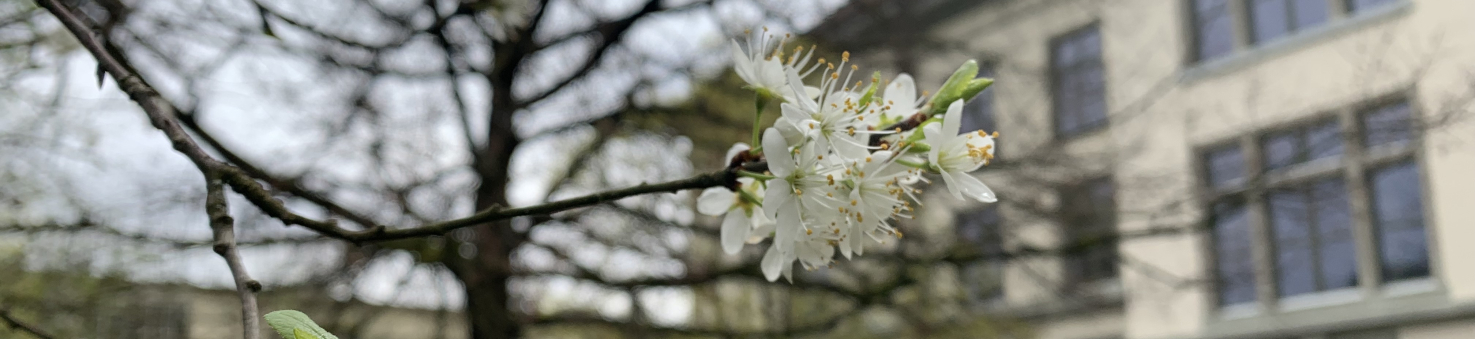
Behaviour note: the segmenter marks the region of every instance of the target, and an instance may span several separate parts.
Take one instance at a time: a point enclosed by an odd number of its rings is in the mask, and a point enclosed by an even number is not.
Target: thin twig
[[[9,328],[19,330],[41,339],[53,339],[57,337],[50,335],[34,326],[21,321],[13,317],[6,308],[0,308],[0,318]]]
[[[112,75],[119,88],[143,109],[152,124],[167,136],[175,150],[185,155],[206,176],[216,176],[266,214],[287,224],[302,226],[329,237],[355,242],[382,241],[443,234],[452,230],[520,216],[544,215],[645,194],[677,192],[683,190],[732,185],[736,178],[734,170],[724,170],[668,182],[635,186],[537,205],[517,208],[492,207],[467,217],[406,228],[393,228],[377,225],[358,231],[341,228],[334,219],[320,220],[306,217],[292,212],[254,177],[242,169],[214,158],[204,151],[182,127],[177,118],[179,110],[161,95],[118,56],[113,54],[104,42],[98,39],[90,29],[89,20],[71,11],[58,0],[37,0],[39,4],[55,15],[64,25],[95,58],[105,71]],[[745,169],[761,173],[767,164],[757,162],[748,164]]]
[[[214,251],[224,258],[230,270],[241,300],[243,327],[243,335],[245,339],[259,339],[260,317],[255,293],[261,290],[261,284],[249,276],[241,260],[237,247],[233,228],[234,220],[230,215],[222,181],[214,176],[207,176],[207,186],[206,209],[214,240]]]

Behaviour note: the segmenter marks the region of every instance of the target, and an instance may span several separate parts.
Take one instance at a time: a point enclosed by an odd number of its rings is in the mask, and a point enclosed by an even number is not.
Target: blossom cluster
[[[849,52],[843,53],[837,65],[822,58],[813,59],[815,50],[798,47],[786,56],[783,49],[788,37],[778,38],[764,31],[750,36],[745,46],[733,41],[731,49],[735,72],[757,95],[756,125],[766,102],[778,101],[782,116],[760,133],[759,126],[754,126],[755,149],[744,143],[736,143],[726,155],[741,176],[736,186],[706,189],[697,200],[699,213],[723,217],[719,242],[726,253],[735,254],[746,244],[757,244],[771,237],[772,243],[759,264],[769,282],[783,276],[791,281],[794,261],[811,270],[832,264],[836,250],[847,259],[864,253],[865,244],[903,235],[891,221],[912,216],[919,203],[920,186],[931,182],[928,177],[941,177],[952,197],[994,203],[994,193],[971,173],[994,158],[994,135],[978,131],[959,132],[963,103],[992,83],[991,79],[976,78],[977,64],[970,59],[928,101],[926,92],[919,96],[912,77],[901,73],[884,85],[879,74],[851,83],[859,67],[850,63]],[[763,174],[741,170],[744,161],[756,161],[760,153],[768,168]]]

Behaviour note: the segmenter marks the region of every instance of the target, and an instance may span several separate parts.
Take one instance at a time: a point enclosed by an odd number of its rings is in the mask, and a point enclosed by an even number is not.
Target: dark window
[[[1271,41],[1326,22],[1329,13],[1326,0],[1252,0],[1250,4],[1251,28],[1253,40],[1256,44]]]
[[[974,131],[981,130],[989,132],[996,131],[996,125],[994,115],[994,94],[993,85],[978,94],[977,96],[966,102],[960,124],[962,131]],[[985,78],[995,78],[995,73],[992,67],[986,65],[981,67],[978,76]]]
[[[1001,227],[1002,223],[996,208],[991,207],[962,213],[956,216],[957,231],[965,254],[979,255],[982,259],[963,265],[963,275],[968,299],[974,302],[984,303],[1000,299],[1003,295],[1002,273],[1003,261],[999,260],[1003,252]]]
[[[1195,61],[1205,61],[1215,59],[1229,54],[1234,48],[1234,38],[1233,25],[1229,10],[1228,0],[1193,0],[1193,20],[1196,40]]]
[[[1107,122],[1106,107],[1105,79],[1101,56],[1102,46],[1098,28],[1094,25],[1067,34],[1056,39],[1052,45],[1052,74],[1054,101],[1055,129],[1058,137],[1070,137],[1103,125]]]
[[[1342,154],[1343,144],[1339,127],[1336,121],[1328,121],[1317,124],[1272,134],[1266,137],[1262,143],[1266,169],[1277,169],[1309,161],[1338,156]]]
[[[1290,0],[1293,16],[1293,23],[1297,30],[1301,30],[1316,26],[1326,22],[1328,19],[1330,11],[1326,0]]]
[[[1066,268],[1067,274],[1073,283],[1085,283],[1099,281],[1116,277],[1118,269],[1114,193],[1114,186],[1109,178],[1101,178],[1070,187],[1062,192],[1062,215],[1067,236],[1065,251],[1068,255]]]
[[[1206,158],[1208,182],[1212,187],[1219,188],[1233,186],[1242,183],[1245,177],[1245,159],[1240,147],[1236,145],[1232,145],[1208,152]]]
[[[1427,251],[1428,242],[1425,231],[1420,179],[1418,167],[1413,161],[1405,161],[1375,170],[1370,174],[1373,217],[1377,233],[1383,280],[1390,281],[1429,276],[1429,259]]]
[[[1351,234],[1351,218],[1345,186],[1339,178],[1321,180],[1302,186],[1276,188],[1268,196],[1271,228],[1275,239],[1274,248],[1278,280],[1278,291],[1280,296],[1288,296],[1355,286],[1357,282],[1354,245]]]
[[[1218,300],[1220,305],[1232,305],[1256,301],[1256,290],[1255,271],[1253,259],[1253,244],[1251,240],[1250,226],[1245,206],[1242,201],[1233,200],[1218,203],[1213,206],[1211,224],[1214,240],[1215,255],[1217,259],[1216,272],[1218,287]]]
[[[1365,113],[1362,119],[1364,131],[1364,145],[1370,147],[1405,143],[1411,139],[1412,125],[1410,121],[1410,107],[1405,101],[1376,108]]]
[[[1350,12],[1354,13],[1358,13],[1392,4],[1400,0],[1347,0],[1347,6]]]
[[[1001,220],[996,209],[991,207],[958,214],[956,218],[958,232],[963,244],[969,247],[969,252],[983,253],[985,255],[996,255],[1002,253],[1002,241],[1000,229]]]

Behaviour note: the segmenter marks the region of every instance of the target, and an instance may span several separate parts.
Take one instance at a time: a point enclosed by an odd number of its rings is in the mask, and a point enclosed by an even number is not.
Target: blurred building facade
[[[1475,41],[1464,36],[1475,29],[1475,2],[1432,0],[854,0],[809,34],[833,48],[851,50],[862,67],[912,73],[922,90],[941,83],[963,59],[977,59],[997,84],[967,105],[964,129],[1000,130],[999,161],[979,173],[1000,194],[1000,204],[958,204],[938,199],[918,219],[918,223],[951,229],[977,260],[958,266],[958,276],[980,314],[1016,317],[1032,324],[1041,338],[1084,339],[1234,338],[1375,339],[1475,338],[1475,264],[1475,190],[1475,124],[1467,122],[1475,95]]]

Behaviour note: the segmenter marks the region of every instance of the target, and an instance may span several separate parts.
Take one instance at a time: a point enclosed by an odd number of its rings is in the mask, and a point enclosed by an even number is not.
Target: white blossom
[[[994,156],[994,138],[980,130],[959,134],[962,107],[964,101],[958,100],[950,104],[939,127],[937,123],[929,124],[923,127],[927,143],[931,146],[927,159],[940,173],[952,195],[960,199],[966,197],[985,202],[993,202],[997,200],[993,191],[969,173],[988,163]]]

